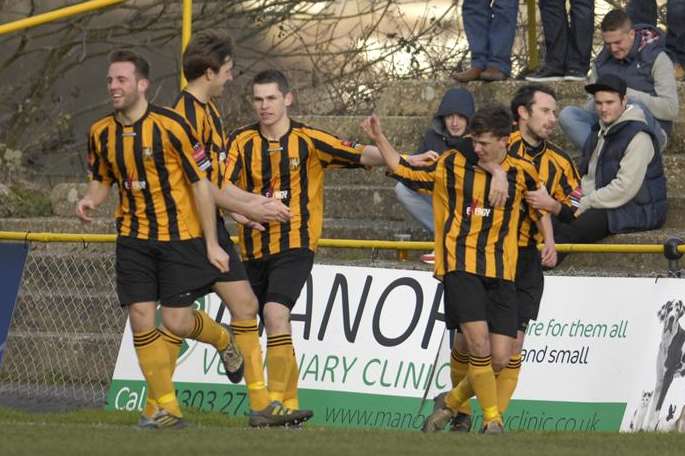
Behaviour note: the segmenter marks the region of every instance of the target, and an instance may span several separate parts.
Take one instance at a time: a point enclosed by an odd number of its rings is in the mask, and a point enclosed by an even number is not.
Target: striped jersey
[[[211,164],[192,127],[175,111],[150,104],[143,117],[131,125],[123,125],[111,114],[95,122],[90,128],[88,154],[89,172],[91,179],[110,186],[116,182],[119,195],[119,203],[115,213],[118,235],[132,238],[164,241],[197,238],[203,235],[198,215],[193,200],[191,184],[203,179]]]
[[[189,92],[184,90],[179,95],[174,105],[174,109],[186,119],[194,129],[203,145],[211,163],[211,167],[207,172],[207,178],[219,188],[223,183],[226,165],[227,151],[227,139],[219,110],[211,100],[206,103],[200,101]]]
[[[510,135],[508,150],[510,154],[533,162],[538,172],[541,182],[544,182],[548,192],[552,197],[574,212],[574,201],[572,197],[573,192],[580,188],[580,179],[579,174],[572,160],[566,153],[553,143],[546,141],[534,150],[524,141],[520,132],[516,131]],[[529,247],[542,242],[542,234],[538,232],[537,228],[531,219],[524,218],[521,223],[519,245],[521,247]]]
[[[507,176],[509,187],[509,196],[504,207],[489,207],[488,198],[492,178],[490,174],[469,160],[460,151],[452,150],[443,153],[435,165],[425,168],[412,167],[402,158],[398,167],[391,175],[413,189],[427,193],[432,191],[435,228],[435,276],[442,277],[448,272],[463,271],[487,277],[514,281],[518,256],[518,228],[522,217],[539,218],[539,212],[528,208],[524,199],[525,191],[537,188],[538,174],[531,162],[507,154],[500,165]]]
[[[291,119],[290,130],[278,140],[268,140],[260,132],[258,123],[241,128],[230,135],[230,146],[225,178],[245,191],[279,199],[290,208],[292,216],[288,223],[270,223],[265,226],[266,230],[261,232],[243,226],[239,226],[239,236],[241,256],[244,261],[268,257],[286,250],[303,247],[315,252],[322,232],[324,170],[331,168],[363,167],[360,162],[364,146],[346,141],[321,130],[309,127]]]

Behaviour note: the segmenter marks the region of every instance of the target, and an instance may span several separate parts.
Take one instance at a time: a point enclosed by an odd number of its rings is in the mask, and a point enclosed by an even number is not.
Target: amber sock
[[[453,349],[451,354],[450,363],[450,373],[453,389],[465,378],[466,378],[469,366],[469,360],[470,358],[468,353],[462,353],[455,349]],[[469,399],[467,399],[459,406],[458,411],[463,414],[472,415],[472,410]]]
[[[259,341],[257,321],[253,319],[251,320],[232,321],[231,325],[235,338],[236,343],[243,356],[244,362],[244,376],[247,387],[248,397],[250,404],[251,410],[262,410],[271,403],[264,379],[263,364],[263,360]]]
[[[289,356],[289,361],[290,365],[288,381],[287,383],[283,402],[286,408],[293,410],[299,410],[298,388],[299,374],[299,369],[296,358],[296,354],[293,348]]]
[[[499,412],[496,380],[492,365],[491,356],[476,356],[471,353],[470,360],[470,367],[467,375],[480,404],[484,418],[484,424],[494,421],[502,421]]]
[[[502,416],[508,407],[518,382],[522,361],[521,353],[512,357],[505,368],[500,372],[496,379],[499,411]]]
[[[212,345],[219,351],[225,350],[230,341],[228,333],[225,328],[211,318],[209,316],[206,312],[199,311],[193,311],[194,327],[188,338]]]
[[[268,387],[270,399],[283,402],[291,367],[290,361],[290,357],[293,351],[292,339],[290,334],[286,333],[284,334],[273,335],[267,337],[267,353],[266,357],[268,377]]]
[[[134,333],[133,337],[134,341],[134,346],[137,354],[140,367],[148,386],[148,394],[151,399],[156,402],[159,407],[165,409],[171,414],[177,416],[182,416],[180,408],[176,399],[174,387],[171,378],[171,371],[169,367],[169,358],[168,353],[157,329],[154,329],[149,331],[140,333]]]

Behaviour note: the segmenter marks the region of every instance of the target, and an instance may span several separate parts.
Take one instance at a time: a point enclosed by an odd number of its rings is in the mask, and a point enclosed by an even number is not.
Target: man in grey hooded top
[[[470,139],[464,137],[469,123],[475,111],[475,103],[472,94],[467,90],[460,88],[451,88],[445,94],[432,121],[432,126],[425,133],[422,141],[414,155],[422,154],[428,151],[433,151],[439,154],[450,149],[458,149],[475,163],[477,162]],[[400,202],[411,215],[416,219],[430,232],[434,234],[432,199],[430,195],[419,194],[399,182],[395,188],[395,192]],[[430,254],[422,255],[422,261],[430,263],[432,259]]]

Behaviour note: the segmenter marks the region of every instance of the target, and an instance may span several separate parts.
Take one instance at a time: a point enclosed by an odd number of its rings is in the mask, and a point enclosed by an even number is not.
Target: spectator
[[[594,29],[594,0],[570,0],[570,23],[565,0],[540,0],[538,3],[543,27],[546,51],[544,64],[538,71],[525,78],[529,81],[539,82],[565,80],[574,81],[582,81],[586,79],[590,62]]]
[[[667,212],[666,183],[661,156],[654,133],[645,121],[645,115],[639,106],[628,104],[628,90],[625,80],[614,74],[604,74],[594,83],[585,86],[585,90],[593,96],[599,119],[592,129],[592,136],[585,144],[579,169],[581,174],[581,193],[575,220],[570,223],[559,223],[554,230],[556,243],[590,243],[598,241],[611,234],[654,229],[661,227],[665,221]]]
[[[422,143],[418,146],[415,156],[431,150],[439,154],[448,149],[473,149],[471,141],[463,138],[471,118],[475,111],[474,99],[470,92],[461,88],[452,88],[446,92],[433,119],[431,128],[426,131]],[[395,187],[395,192],[400,202],[411,215],[433,235],[434,231],[432,196],[419,193],[398,182]],[[421,260],[425,263],[434,264],[434,252],[422,255]]]
[[[677,80],[685,80],[685,0],[668,0],[667,5],[666,26],[667,24],[666,44],[666,48],[674,62],[674,75]],[[627,11],[634,24],[648,24],[656,27],[657,13],[657,5],[655,0],[650,1],[646,0],[634,1],[630,0]]]
[[[602,21],[601,28],[604,47],[591,66],[590,83],[608,74],[618,75],[625,80],[628,88],[627,95],[630,103],[639,105],[644,113],[646,121],[651,130],[656,133],[660,150],[664,148],[672,127],[672,121],[676,119],[678,112],[678,97],[672,62],[665,51],[663,35],[656,27],[640,25],[634,28],[627,14],[623,10],[617,9],[608,13]],[[584,108],[571,106],[564,108],[560,114],[560,125],[571,141],[581,150],[590,133],[591,126],[597,122],[598,117],[593,108],[593,103],[591,99]]]
[[[464,0],[462,9],[464,29],[469,43],[471,54],[471,69],[455,74],[454,78],[460,82],[467,82],[475,80],[492,81],[499,81],[507,79],[511,72],[511,55],[517,22],[518,0]]]

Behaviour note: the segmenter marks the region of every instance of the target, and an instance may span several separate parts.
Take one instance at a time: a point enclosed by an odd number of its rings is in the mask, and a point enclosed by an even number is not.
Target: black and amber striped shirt
[[[452,150],[443,153],[436,164],[428,168],[413,167],[401,158],[399,167],[391,175],[417,191],[432,192],[435,229],[435,275],[440,278],[452,271],[463,271],[483,276],[514,281],[518,256],[518,229],[521,217],[530,217],[535,220],[539,218],[539,213],[525,205],[524,195],[526,191],[536,188],[539,179],[533,163],[507,154],[500,166],[506,174],[509,184],[509,196],[504,207],[493,207],[489,205],[488,198],[492,176],[487,172],[469,160],[460,151]]]
[[[365,146],[345,141],[321,130],[291,120],[290,130],[280,140],[270,141],[261,134],[257,123],[240,129],[230,135],[230,147],[225,179],[249,192],[279,199],[290,208],[292,216],[288,223],[269,223],[263,233],[244,226],[240,227],[239,236],[242,260],[250,260],[264,258],[294,248],[307,248],[315,252],[322,232],[324,203],[323,198],[324,170],[328,168],[339,168],[362,167],[360,160]]]
[[[111,114],[95,122],[90,129],[88,159],[91,178],[108,186],[117,183],[119,195],[119,204],[115,213],[118,234],[122,236],[163,241],[187,239],[201,237],[203,233],[193,199],[191,184],[205,177],[205,172],[211,165],[191,126],[175,111],[150,104],[144,116],[132,125],[123,125]]]
[[[194,129],[203,144],[211,162],[211,168],[207,170],[207,178],[219,188],[223,184],[226,165],[228,142],[219,110],[211,100],[206,103],[202,103],[188,91],[181,91],[174,105],[174,109],[186,119]]]
[[[580,179],[579,174],[572,160],[566,153],[553,143],[545,141],[540,147],[533,150],[523,139],[520,132],[516,131],[510,135],[508,150],[510,154],[533,162],[537,170],[541,181],[546,187],[549,194],[556,200],[562,204],[562,211],[571,213],[575,210],[570,195],[580,187]],[[525,218],[521,221],[519,247],[531,247],[543,241],[542,234],[538,232],[536,225],[530,219]]]

